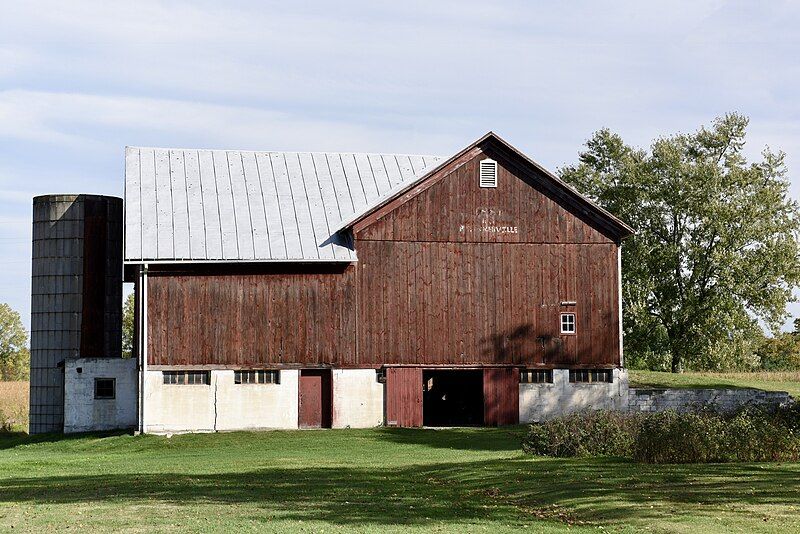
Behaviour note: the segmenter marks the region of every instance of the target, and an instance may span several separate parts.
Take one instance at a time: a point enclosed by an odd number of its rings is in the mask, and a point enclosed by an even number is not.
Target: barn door
[[[330,428],[332,417],[332,404],[331,371],[326,369],[301,370],[299,380],[298,417],[299,428]]]
[[[485,368],[484,373],[484,425],[489,426],[497,426],[518,424],[519,420],[519,370],[515,368]]]
[[[386,426],[411,427],[421,427],[423,423],[423,406],[422,402],[423,391],[422,368],[396,368],[388,367],[386,375]]]

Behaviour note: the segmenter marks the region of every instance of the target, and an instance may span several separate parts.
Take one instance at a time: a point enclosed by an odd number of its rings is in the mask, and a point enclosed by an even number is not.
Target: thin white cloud
[[[217,146],[223,145],[235,148],[264,148],[320,150],[344,150],[356,146],[375,151],[405,144],[400,137],[408,133],[409,128],[385,129],[359,125],[357,116],[349,122],[319,119],[298,114],[249,107],[152,98],[13,90],[0,93],[0,137],[40,143],[59,144],[74,148],[91,149],[109,144],[106,132],[114,132],[113,138],[127,138],[125,144],[151,144],[154,139],[173,145],[172,140],[185,139]],[[440,145],[441,141],[432,135],[428,146]]]

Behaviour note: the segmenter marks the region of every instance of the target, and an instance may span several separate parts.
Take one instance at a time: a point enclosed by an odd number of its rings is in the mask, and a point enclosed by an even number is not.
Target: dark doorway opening
[[[331,371],[327,369],[315,369],[309,370],[305,369],[300,371],[299,383],[298,422],[300,428],[331,428],[332,422],[332,388]]]
[[[425,370],[423,374],[423,425],[428,426],[483,426],[484,420],[483,370]]]

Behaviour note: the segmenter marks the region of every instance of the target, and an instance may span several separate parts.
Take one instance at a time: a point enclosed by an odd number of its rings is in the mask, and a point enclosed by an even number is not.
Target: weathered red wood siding
[[[361,361],[412,364],[555,364],[613,365],[619,361],[616,270],[617,256],[615,245],[511,245],[373,241],[360,241],[358,270],[359,318],[359,352]],[[560,312],[576,312],[577,327],[574,335],[560,335]],[[575,301],[576,305],[562,306],[561,301]]]
[[[618,366],[619,362],[617,244],[597,216],[553,189],[552,183],[500,150],[490,147],[472,150],[395,201],[356,224],[354,231],[359,263],[344,270],[303,267],[298,265],[252,267],[246,272],[184,266],[185,272],[152,272],[149,279],[149,362],[154,365],[218,365],[241,366],[265,364],[296,366],[334,365],[343,367],[376,366],[387,364],[458,365]],[[478,163],[487,156],[499,162],[498,188],[478,188]],[[577,334],[559,334],[560,312],[576,312]],[[575,305],[563,306],[562,301],[576,301]]]
[[[521,172],[501,153],[477,150],[407,202],[386,209],[356,227],[357,273],[359,308],[359,357],[361,361],[413,364],[495,364],[596,366],[619,364],[618,317],[617,244],[577,211],[570,211],[545,194],[542,178]],[[487,156],[499,161],[497,189],[478,187],[478,163]],[[560,312],[576,312],[576,335],[560,335]],[[576,305],[562,306],[563,301],[575,301]]]
[[[569,209],[549,196],[545,180],[533,173],[524,173],[505,156],[499,152],[476,150],[470,158],[442,171],[438,176],[420,186],[421,191],[410,201],[402,202],[403,198],[398,199],[396,208],[380,210],[356,226],[356,246],[360,259],[361,253],[358,243],[363,240],[408,241],[516,243],[612,243],[614,241],[588,222],[578,208]],[[498,184],[496,188],[482,188],[478,186],[478,169],[481,159],[494,158],[498,163]]]
[[[498,426],[518,424],[519,420],[519,370],[512,368],[506,367],[502,368],[490,368],[484,369],[484,426]]]
[[[386,374],[386,422],[387,426],[411,427],[421,427],[423,423],[423,396],[422,369],[418,367],[401,367],[395,368],[389,367]]]
[[[158,273],[151,270],[148,281],[148,360],[151,365],[220,365],[251,366],[261,364],[302,364],[308,366],[345,363],[352,360],[355,350],[353,267],[333,269],[287,268],[306,272],[291,274],[283,271],[271,272],[272,266],[252,266],[246,273],[236,270],[218,271],[212,267],[196,268],[191,272]]]

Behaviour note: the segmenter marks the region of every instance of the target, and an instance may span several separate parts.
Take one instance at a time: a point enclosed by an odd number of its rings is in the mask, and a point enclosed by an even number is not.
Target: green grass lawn
[[[654,532],[796,532],[800,525],[800,464],[750,464],[647,466],[616,459],[555,459],[524,456],[519,449],[522,428],[506,429],[413,430],[389,429],[210,434],[166,437],[132,436],[50,438],[0,437],[0,531],[151,531],[285,531],[332,532],[351,531],[498,532],[524,529],[533,532],[599,531]]]
[[[673,373],[636,370],[629,370],[629,378],[631,387],[703,388],[752,388],[770,390],[786,391],[796,398],[800,400],[800,372],[752,372],[730,373],[690,372],[677,374]]]

